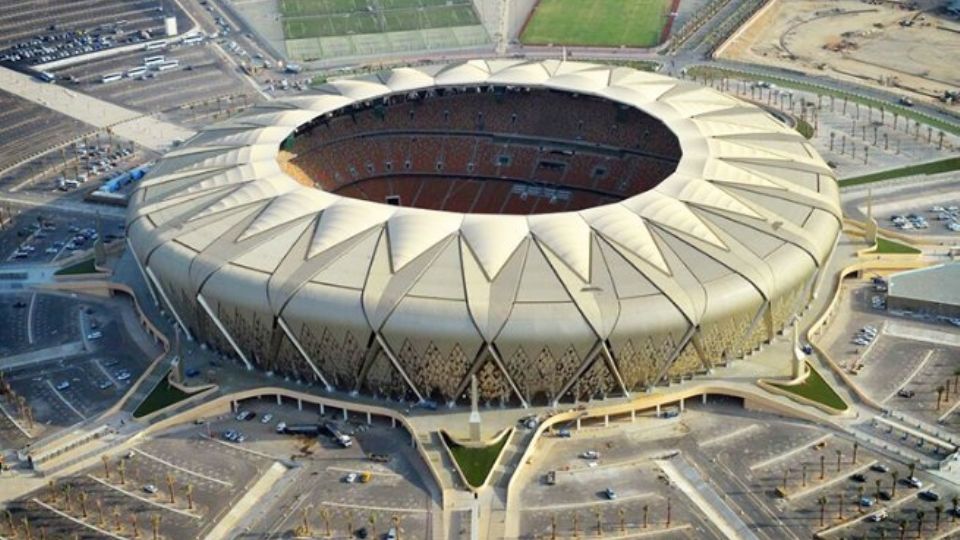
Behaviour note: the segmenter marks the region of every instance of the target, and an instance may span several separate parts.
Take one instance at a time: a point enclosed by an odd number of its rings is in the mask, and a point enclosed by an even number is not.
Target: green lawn
[[[795,128],[799,133],[807,139],[811,139],[814,134],[814,130],[813,126],[806,121],[800,118],[797,118],[797,124]]]
[[[497,459],[509,436],[503,436],[499,442],[489,446],[478,448],[468,447],[459,445],[443,432],[444,439],[458,465],[462,471],[468,483],[475,488],[482,486],[495,464]]]
[[[97,273],[95,266],[95,262],[93,258],[89,258],[60,269],[55,272],[55,275],[76,275]]]
[[[905,244],[878,237],[877,240],[877,249],[873,252],[880,254],[919,254],[921,251]]]
[[[541,0],[532,15],[521,37],[523,44],[554,44],[559,45],[652,47],[660,43],[661,34],[666,23],[671,0]]]
[[[136,419],[145,416],[177,402],[181,401],[191,396],[191,394],[186,393],[169,384],[168,379],[169,373],[167,373],[138,407],[133,414]]]
[[[365,0],[280,0],[284,35],[287,40],[392,32],[478,25],[480,20],[469,0],[375,0],[370,4]]]
[[[888,170],[861,176],[844,179],[838,182],[841,187],[868,183],[902,177],[922,174],[927,175],[960,170],[960,157],[952,157],[946,159]]]
[[[837,410],[842,411],[846,410],[847,406],[843,399],[838,395],[812,366],[808,365],[810,373],[805,381],[798,385],[786,385],[772,384],[776,387],[786,391],[822,404]]]

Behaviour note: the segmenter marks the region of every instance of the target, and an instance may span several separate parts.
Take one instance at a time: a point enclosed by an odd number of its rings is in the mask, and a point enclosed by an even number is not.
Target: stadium
[[[561,61],[477,60],[454,64],[401,68],[364,78],[332,81],[310,94],[265,103],[204,131],[163,157],[130,200],[128,242],[154,294],[188,336],[257,369],[317,383],[332,390],[405,401],[463,402],[472,375],[476,375],[484,402],[512,406],[625,396],[724,366],[769,341],[806,306],[842,227],[837,185],[830,168],[803,137],[756,106],[691,83],[629,68]]]

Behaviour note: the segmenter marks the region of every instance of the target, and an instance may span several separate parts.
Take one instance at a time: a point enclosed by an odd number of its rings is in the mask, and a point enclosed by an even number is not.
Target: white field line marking
[[[750,433],[760,427],[756,424],[751,424],[741,428],[712,438],[702,442],[699,445],[701,448],[721,443],[729,439]]]
[[[202,517],[196,514],[171,507],[167,505],[156,502],[141,496],[133,492],[119,488],[105,481],[88,473],[87,477],[109,488],[119,492],[125,495],[139,500],[156,507],[198,520],[202,519]]]
[[[133,450],[135,452],[147,458],[190,475],[200,478],[228,487],[232,487],[233,484],[207,475],[178,466],[170,462],[137,448]]]
[[[73,517],[47,504],[36,498],[32,498],[31,501],[48,510],[57,514],[62,517],[66,518],[73,522],[96,531],[101,534],[120,540],[126,540],[128,538],[114,534],[106,530],[80,520]]]
[[[833,437],[832,434],[828,434],[814,440],[803,443],[791,450],[773,457],[762,462],[751,465],[749,468],[752,471],[766,467],[784,460],[796,454],[804,451],[810,449],[821,442],[825,442],[829,440]]]
[[[46,382],[50,388],[55,394],[66,406],[83,420],[87,419],[85,415],[84,415],[69,402],[52,383],[49,379]]]

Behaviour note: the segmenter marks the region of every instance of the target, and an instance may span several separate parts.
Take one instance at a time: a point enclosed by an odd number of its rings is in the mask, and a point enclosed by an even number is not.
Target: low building
[[[887,306],[889,310],[900,311],[908,311],[952,318],[960,318],[960,263],[948,263],[935,266],[899,273],[890,278],[888,287]]]

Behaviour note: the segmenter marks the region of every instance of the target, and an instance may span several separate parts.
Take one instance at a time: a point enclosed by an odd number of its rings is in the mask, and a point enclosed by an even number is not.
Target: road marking
[[[773,457],[762,462],[753,464],[749,468],[749,470],[754,471],[758,469],[764,468],[784,460],[794,455],[810,448],[824,441],[824,443],[834,436],[831,434],[827,434],[814,440],[802,443],[796,447],[786,452]]]
[[[88,418],[84,415],[65,398],[56,388],[49,379],[46,382],[46,383],[59,399],[72,411],[82,419],[85,420]]]
[[[877,463],[877,460],[870,460],[863,465],[852,469],[847,469],[843,468],[838,472],[833,469],[834,476],[828,478],[821,482],[810,482],[807,487],[795,492],[787,492],[785,499],[790,502],[802,499],[827,487],[846,481],[855,474],[865,472],[873,465]],[[825,467],[829,473],[829,468]]]
[[[32,501],[45,509],[55,513],[58,515],[82,526],[96,531],[100,534],[119,540],[126,540],[128,538],[114,534],[106,530],[84,521],[79,520],[43,502],[37,498],[33,498]]]
[[[228,487],[232,487],[233,484],[207,475],[178,466],[170,462],[137,448],[138,449],[133,449],[134,452],[162,464],[185,473],[191,475]]]
[[[212,436],[200,433],[200,437],[227,447],[259,457],[268,459],[272,461],[280,461],[284,458],[277,457],[258,451],[247,448],[241,446],[242,443],[228,443]]]
[[[165,504],[159,503],[141,496],[135,493],[115,486],[91,474],[85,476],[109,488],[119,492],[125,495],[139,500],[156,507],[198,520],[203,518],[197,514],[171,507]]]
[[[13,417],[6,409],[0,401],[0,410],[16,428],[29,438],[33,439],[33,436],[22,427]]]
[[[35,291],[31,296],[27,317],[27,329],[28,343],[32,345],[34,343],[33,326],[33,317],[35,304],[36,302],[37,294]]]
[[[349,468],[333,466],[329,466],[324,470],[336,472],[350,473],[365,470],[370,472],[375,475],[388,476],[400,478],[402,475],[393,472],[381,470],[377,468],[367,468],[363,466],[356,468]]]
[[[903,383],[896,388],[880,402],[883,403],[893,398],[897,393],[908,385],[918,374],[925,366],[935,350],[930,349],[921,361],[911,373],[903,381]]]
[[[751,424],[741,428],[715,437],[702,442],[698,445],[702,448],[723,442],[729,439],[749,433],[759,428],[760,426],[756,424]]]

